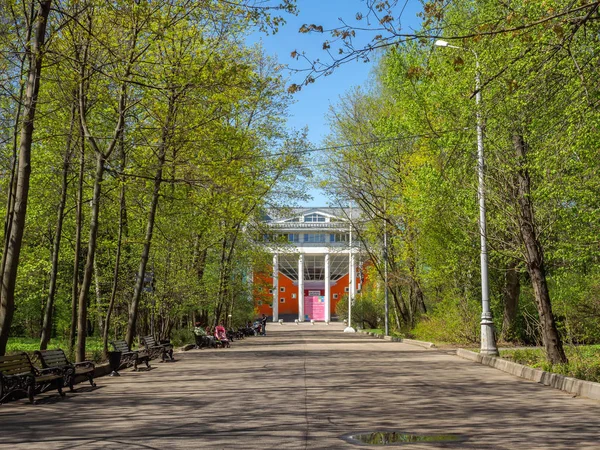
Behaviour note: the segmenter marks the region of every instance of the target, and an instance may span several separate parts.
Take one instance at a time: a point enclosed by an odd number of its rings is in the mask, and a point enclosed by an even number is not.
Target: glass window
[[[280,292],[285,292],[285,287],[280,287]]]
[[[322,233],[320,234],[313,233],[309,233],[304,235],[304,242],[313,243],[322,243],[326,242],[326,239],[327,235]]]
[[[326,220],[327,219],[323,216],[319,214],[314,213],[312,214],[311,214],[304,216],[304,222],[325,222]]]

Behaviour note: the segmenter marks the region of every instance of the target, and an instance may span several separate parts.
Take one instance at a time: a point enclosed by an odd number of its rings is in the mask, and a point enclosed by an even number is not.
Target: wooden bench
[[[96,386],[94,379],[95,364],[90,361],[85,361],[78,363],[72,363],[68,361],[63,349],[56,349],[54,350],[44,350],[34,352],[41,364],[43,368],[58,368],[63,370],[65,380],[65,384],[69,386],[69,387],[72,392],[77,376],[85,376],[92,387]]]
[[[196,347],[197,349],[208,348],[216,348],[217,346],[214,337],[210,337],[205,335],[196,335],[195,333],[195,339]]]
[[[141,339],[144,345],[146,350],[150,356],[150,359],[154,359],[160,356],[163,363],[165,361],[167,356],[171,361],[174,361],[173,354],[173,345],[169,343],[157,343],[153,336],[143,336]]]
[[[148,353],[144,350],[140,350],[134,351],[130,349],[125,340],[118,340],[114,341],[110,341],[115,351],[121,353],[121,357],[120,366],[124,365],[127,367],[133,366],[133,370],[136,371],[138,370],[138,363],[144,362],[148,368],[150,368],[149,359]]]
[[[31,404],[35,403],[34,397],[36,392],[43,392],[47,390],[55,383],[56,388],[61,396],[65,395],[62,390],[64,383],[64,372],[59,368],[38,369],[34,367],[29,356],[23,352],[18,354],[12,355],[0,356],[0,403],[10,395],[17,392],[22,392],[26,394]]]

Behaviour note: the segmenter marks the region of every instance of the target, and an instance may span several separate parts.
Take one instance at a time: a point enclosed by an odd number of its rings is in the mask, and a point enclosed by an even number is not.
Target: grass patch
[[[384,330],[383,329],[379,329],[375,328],[377,329],[363,329],[364,332],[371,332],[377,334],[384,334]]]
[[[32,353],[40,348],[39,345],[39,339],[20,337],[12,337],[8,339],[6,351],[7,354],[13,354],[23,352]],[[99,337],[88,337],[86,340],[86,359],[96,362],[103,362],[102,351],[102,339]],[[68,354],[68,339],[54,338],[48,343],[48,349],[62,349]],[[67,355],[72,360],[74,360],[74,355]]]
[[[382,329],[363,329],[364,332],[370,332],[379,335],[384,335],[384,330]],[[403,337],[403,336],[395,331],[390,331],[390,336],[395,337]]]
[[[575,346],[565,347],[565,351],[570,363],[564,364],[552,364],[547,361],[545,353],[543,349],[526,349],[504,350],[500,351],[500,356],[505,359],[534,368],[575,378],[595,382],[600,382],[600,345],[592,345],[588,346]]]

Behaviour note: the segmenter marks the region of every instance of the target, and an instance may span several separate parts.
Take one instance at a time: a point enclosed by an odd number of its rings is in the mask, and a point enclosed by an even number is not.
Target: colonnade
[[[324,295],[325,301],[324,310],[326,323],[331,320],[331,259],[329,253],[324,253]],[[298,268],[298,289],[297,293],[298,307],[298,321],[305,321],[304,300],[304,254],[300,253],[297,260]],[[273,254],[273,286],[272,290],[273,294],[273,303],[272,312],[273,322],[279,321],[279,287],[278,283],[279,275],[279,254]],[[356,292],[356,270],[355,255],[353,252],[349,252],[349,282],[349,294],[351,299],[354,299]]]

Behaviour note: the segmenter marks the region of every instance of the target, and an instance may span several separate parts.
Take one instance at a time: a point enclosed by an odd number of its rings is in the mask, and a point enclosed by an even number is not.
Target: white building
[[[358,241],[352,229],[348,214],[354,220],[359,212],[355,209],[323,208],[306,208],[293,210],[287,217],[277,217],[277,211],[273,211],[265,220],[269,230],[264,236],[265,244],[273,256],[272,274],[257,274],[266,284],[270,281],[268,289],[273,301],[265,301],[265,295],[255,295],[256,305],[260,313],[272,316],[273,320],[298,318],[300,320],[330,321],[339,300],[347,293],[353,299],[363,279],[362,262],[360,257]]]

